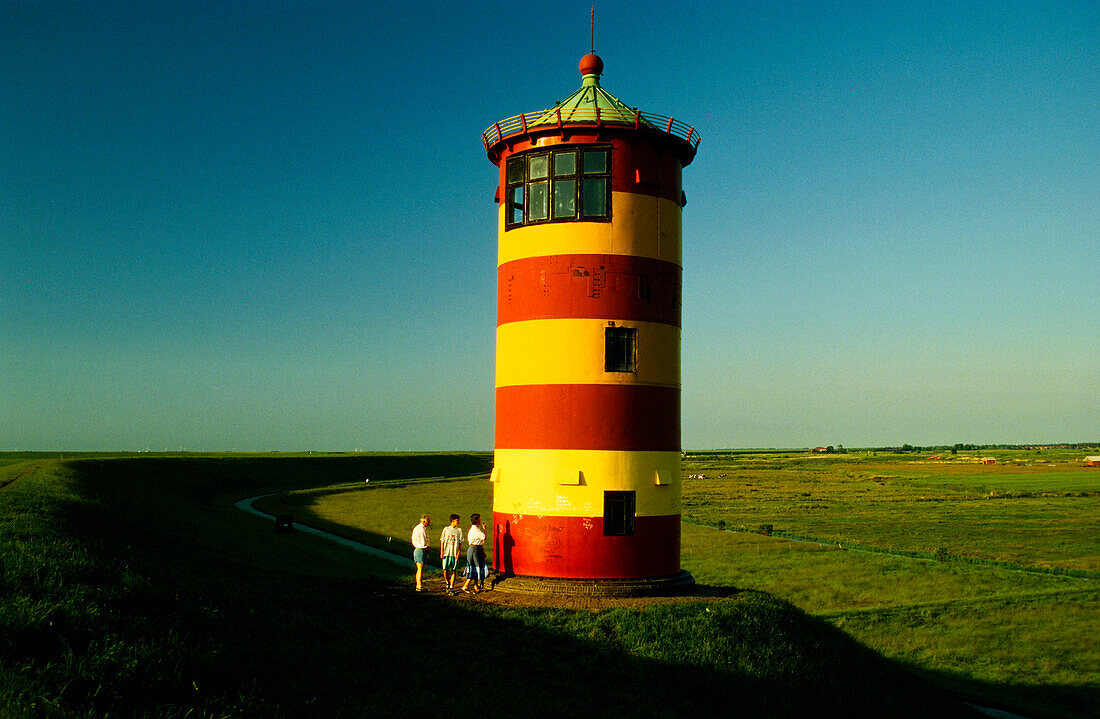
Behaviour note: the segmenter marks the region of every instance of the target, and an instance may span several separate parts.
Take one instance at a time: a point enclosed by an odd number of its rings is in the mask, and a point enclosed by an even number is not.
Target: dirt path
[[[511,592],[498,589],[482,591],[478,594],[458,594],[453,597],[447,596],[441,576],[434,576],[425,581],[425,591],[432,595],[438,594],[442,599],[464,602],[475,602],[504,607],[541,607],[577,610],[597,610],[620,607],[625,608],[641,608],[661,604],[681,603],[687,601],[718,601],[739,595],[741,591],[726,587],[709,587],[696,585],[677,595],[630,597],[605,597],[581,595],[539,594]],[[461,580],[455,585],[461,588]]]

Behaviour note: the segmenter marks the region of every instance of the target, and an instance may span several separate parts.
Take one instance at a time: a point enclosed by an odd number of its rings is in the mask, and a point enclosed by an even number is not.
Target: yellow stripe
[[[635,490],[637,516],[662,516],[680,513],[680,453],[674,452],[498,449],[495,453],[494,511],[512,514],[529,514],[557,516],[595,517],[603,515],[603,492],[609,490]]]
[[[616,321],[616,327],[636,328],[636,372],[605,372],[605,331],[610,321],[598,319],[550,319],[507,323],[497,328],[496,386],[539,384],[591,384],[680,386],[680,328],[661,323]]]
[[[612,192],[612,222],[571,222],[551,223],[521,227],[506,231],[504,223],[506,205],[502,202],[498,214],[498,264],[526,257],[566,254],[598,254],[627,255],[659,259],[682,265],[681,238],[681,206],[667,199],[635,193]]]

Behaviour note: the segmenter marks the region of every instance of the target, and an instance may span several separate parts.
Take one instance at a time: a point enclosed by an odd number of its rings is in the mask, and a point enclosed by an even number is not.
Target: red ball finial
[[[602,59],[594,53],[586,54],[580,61],[579,68],[581,75],[598,75],[602,74],[604,65]]]

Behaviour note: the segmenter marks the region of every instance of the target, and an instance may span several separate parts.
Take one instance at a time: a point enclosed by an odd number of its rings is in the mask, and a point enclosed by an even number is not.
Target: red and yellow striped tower
[[[581,59],[582,88],[552,108],[499,121],[482,136],[489,159],[499,166],[498,303],[493,547],[495,568],[510,576],[573,580],[643,580],[638,586],[685,580],[680,568],[680,372],[682,168],[693,160],[700,137],[691,126],[627,106],[601,88],[602,59],[592,53]]]

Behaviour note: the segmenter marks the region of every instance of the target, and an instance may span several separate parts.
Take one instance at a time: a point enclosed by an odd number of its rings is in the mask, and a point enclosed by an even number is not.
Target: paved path
[[[342,537],[338,535],[295,522],[294,526],[295,530],[321,537],[358,551],[410,568],[415,566],[411,557],[404,557],[358,542]],[[261,511],[252,506],[253,502],[276,493],[271,493],[242,499],[233,504],[237,508],[255,515],[269,519],[275,520],[275,516]]]

